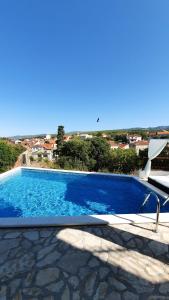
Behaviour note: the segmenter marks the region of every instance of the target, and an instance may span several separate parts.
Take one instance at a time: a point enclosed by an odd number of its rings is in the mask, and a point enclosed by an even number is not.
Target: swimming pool
[[[7,175],[0,178],[0,218],[11,218],[50,217],[70,216],[101,215],[131,214],[146,213],[154,213],[156,209],[156,202],[151,199],[144,208],[140,209],[145,197],[151,189],[147,187],[131,176],[98,174],[73,172],[53,171],[24,168],[20,168],[13,172],[9,172]],[[167,207],[163,207],[162,211],[167,213]],[[161,201],[165,200],[160,196]]]

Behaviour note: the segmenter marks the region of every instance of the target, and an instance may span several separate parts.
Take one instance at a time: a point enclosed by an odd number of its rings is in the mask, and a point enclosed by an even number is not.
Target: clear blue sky
[[[75,0],[0,0],[0,136],[20,134],[27,134],[49,132],[55,132],[57,125],[64,124],[66,131],[81,130],[111,129],[128,127],[143,126],[169,125],[169,0],[87,0],[83,1]],[[100,123],[95,123],[98,116],[100,117]]]

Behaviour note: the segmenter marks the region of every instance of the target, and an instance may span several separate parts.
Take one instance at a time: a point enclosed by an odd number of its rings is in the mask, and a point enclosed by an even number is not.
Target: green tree
[[[119,135],[115,135],[113,139],[116,141],[124,143],[127,143],[127,136],[125,134],[121,134]]]
[[[134,149],[128,149],[124,150],[120,149],[113,149],[115,150],[111,150],[111,157],[109,161],[109,165],[108,168],[110,172],[124,173],[128,174],[133,172],[137,169],[138,169],[140,165],[140,161]]]
[[[64,126],[60,125],[61,126],[58,126],[57,141],[57,153],[60,154],[61,149],[64,143],[64,134],[65,134],[64,130]]]
[[[102,170],[100,169],[105,168],[107,167],[107,163],[110,157],[110,147],[106,140],[103,138],[96,137],[90,140],[90,157],[91,157],[93,162],[95,161],[94,165],[92,165],[92,169],[95,171]]]
[[[68,167],[71,169],[84,169],[86,170],[90,164],[90,142],[86,141],[83,141],[77,138],[74,139],[63,144],[63,145],[60,152],[60,156],[58,161],[61,167],[68,169]]]

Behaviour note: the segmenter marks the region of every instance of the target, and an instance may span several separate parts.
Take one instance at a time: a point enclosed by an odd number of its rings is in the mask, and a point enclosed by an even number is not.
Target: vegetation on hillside
[[[129,149],[123,150],[119,149],[111,150],[109,145],[107,141],[100,137],[95,137],[88,140],[81,140],[78,138],[74,138],[73,140],[63,143],[63,146],[61,148],[59,158],[57,159],[57,163],[60,168],[66,169],[70,169],[90,171],[98,171],[118,173],[127,173],[125,174],[131,173],[138,169],[140,162],[138,157],[133,149]]]
[[[3,139],[1,139],[0,142],[0,173],[4,172],[8,170],[13,167],[19,156],[25,149],[20,145],[15,145],[11,144],[7,141]]]

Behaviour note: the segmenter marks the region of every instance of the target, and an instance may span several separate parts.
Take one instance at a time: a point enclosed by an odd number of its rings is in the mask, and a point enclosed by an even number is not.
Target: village
[[[46,136],[35,137],[23,139],[11,139],[11,142],[17,145],[21,145],[26,149],[27,155],[32,162],[48,161],[50,162],[55,161],[56,157],[57,149],[57,136],[52,135],[47,133]],[[127,142],[117,141],[112,135],[112,138],[109,134],[103,133],[99,134],[101,138],[106,139],[112,150],[116,149],[120,149],[124,150],[129,149],[134,149],[138,156],[141,151],[148,149],[149,143],[150,138],[165,138],[169,137],[169,131],[152,131],[146,132],[147,136],[147,140],[143,138],[142,135],[128,133],[122,135],[123,139]],[[64,142],[67,142],[73,139],[77,138],[81,140],[89,140],[93,138],[98,135],[98,134],[81,133],[77,132],[77,133],[72,135],[66,134],[64,136]]]

